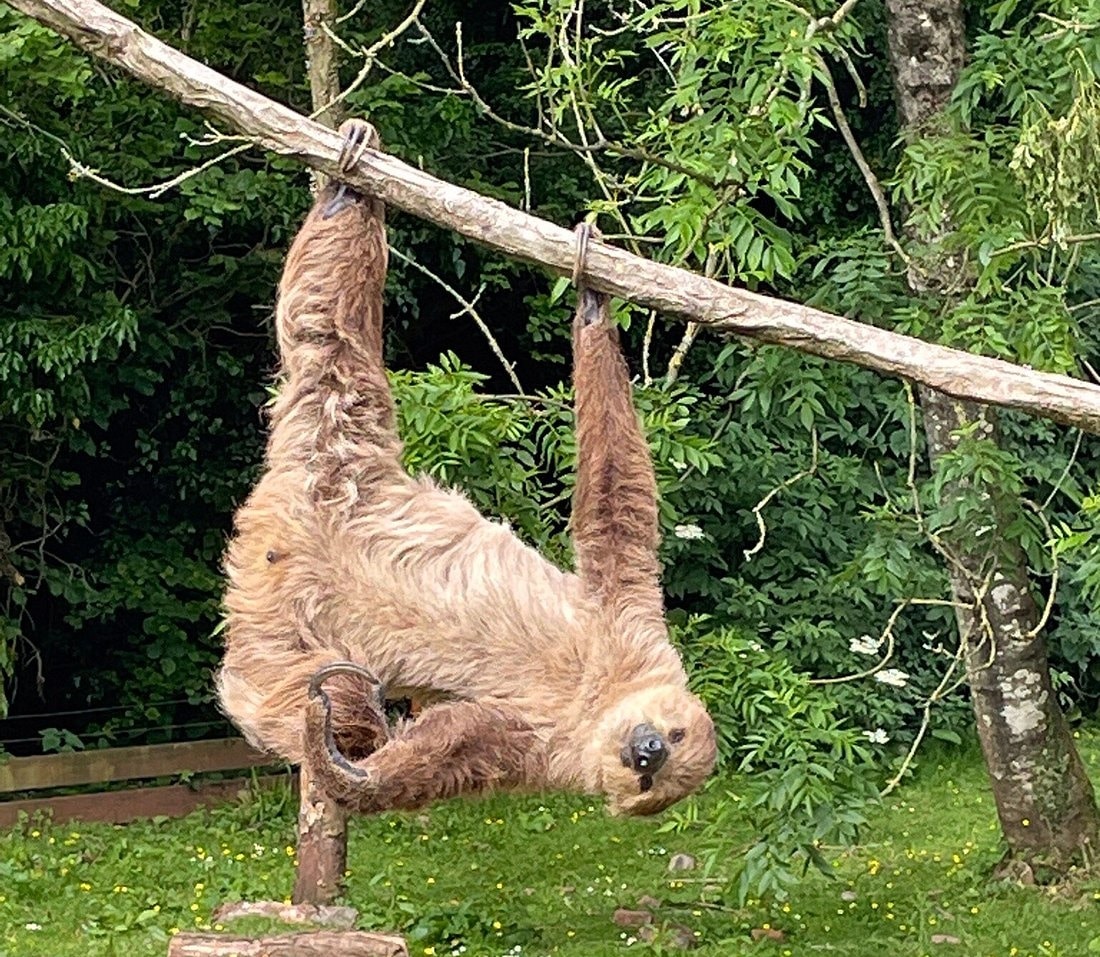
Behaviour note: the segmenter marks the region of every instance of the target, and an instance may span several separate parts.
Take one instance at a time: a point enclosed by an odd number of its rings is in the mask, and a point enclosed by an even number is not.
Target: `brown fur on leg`
[[[306,766],[332,798],[356,811],[366,813],[387,809],[417,809],[434,801],[463,794],[474,795],[500,790],[516,790],[540,782],[546,774],[542,747],[530,725],[508,706],[466,701],[441,703],[427,709],[413,722],[404,726],[394,739],[366,758],[350,764],[327,746],[327,711],[322,698],[313,698],[306,707]]]

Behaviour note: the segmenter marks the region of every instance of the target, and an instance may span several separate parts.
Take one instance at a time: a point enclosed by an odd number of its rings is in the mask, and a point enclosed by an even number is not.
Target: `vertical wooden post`
[[[337,128],[345,115],[344,103],[336,101],[341,91],[339,76],[339,51],[330,33],[335,29],[338,12],[337,0],[302,0],[304,38],[307,71],[311,90],[312,118],[331,128]],[[312,191],[317,192],[324,184],[326,177],[316,171],[311,171]]]
[[[347,816],[345,811],[329,798],[314,782],[304,765],[300,770],[300,803],[298,821],[298,866],[292,900],[295,904],[329,905],[344,893],[347,858]],[[338,12],[338,0],[302,0],[305,52],[314,114],[317,120],[331,127],[336,127],[343,116],[343,104],[335,102],[340,92],[338,50],[329,31],[334,30]],[[313,173],[313,190],[318,190],[323,184],[324,176]]]
[[[298,822],[298,859],[296,879],[292,897],[293,904],[329,905],[344,893],[347,864],[347,814],[316,785],[304,766],[300,772],[300,804]]]

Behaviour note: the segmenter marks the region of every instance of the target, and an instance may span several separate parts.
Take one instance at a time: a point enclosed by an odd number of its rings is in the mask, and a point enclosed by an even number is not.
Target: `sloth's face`
[[[607,796],[611,814],[643,815],[657,813],[696,790],[713,770],[717,753],[714,726],[700,699],[682,689],[670,685],[635,692],[615,704],[600,722],[602,747],[600,756],[601,774],[600,788]]]

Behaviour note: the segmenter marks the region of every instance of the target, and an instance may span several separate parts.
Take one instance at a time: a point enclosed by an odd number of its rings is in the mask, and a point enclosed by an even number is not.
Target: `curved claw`
[[[310,698],[325,697],[321,684],[329,678],[339,674],[348,674],[364,678],[381,690],[382,684],[374,674],[366,668],[350,661],[337,661],[323,667],[312,676],[308,686],[308,694]]]
[[[577,288],[577,317],[582,327],[593,325],[601,321],[607,301],[607,296],[591,289],[584,283],[584,272],[586,268],[589,248],[592,242],[598,242],[601,237],[599,230],[591,222],[583,221],[576,226],[574,231],[575,239],[574,261],[572,281]]]
[[[384,704],[383,686],[370,670],[349,661],[338,661],[325,666],[314,673],[307,687],[308,700],[319,702],[323,709],[323,736],[324,748],[332,765],[345,774],[360,780],[371,779],[369,772],[349,762],[336,744],[332,722],[332,712],[330,699],[323,689],[323,683],[330,678],[339,675],[352,675],[366,679],[375,687],[379,708]]]
[[[353,169],[368,149],[378,149],[380,145],[380,138],[373,125],[362,119],[354,118],[345,121],[339,129],[343,142],[338,162],[339,169],[345,173]]]

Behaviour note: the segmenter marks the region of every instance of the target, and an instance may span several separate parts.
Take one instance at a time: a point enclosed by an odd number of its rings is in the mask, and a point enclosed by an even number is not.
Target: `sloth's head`
[[[594,742],[599,748],[599,788],[607,797],[611,814],[643,815],[657,813],[699,788],[713,769],[717,754],[714,726],[701,701],[680,686],[662,685],[636,691],[617,701],[600,716]]]

